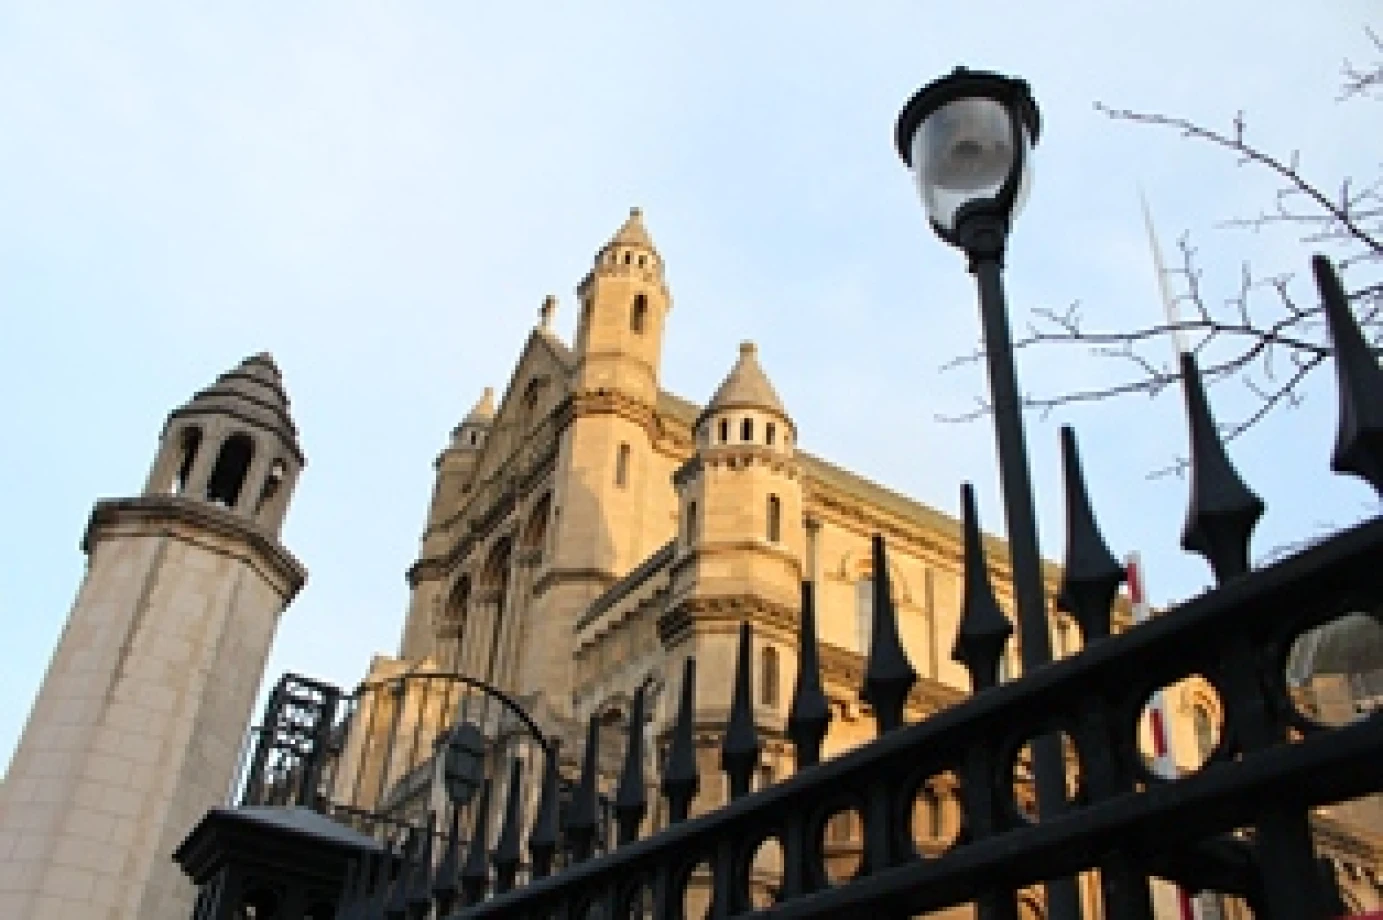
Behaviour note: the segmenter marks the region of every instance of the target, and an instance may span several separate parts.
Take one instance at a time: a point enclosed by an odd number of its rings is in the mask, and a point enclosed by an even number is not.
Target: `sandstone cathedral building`
[[[716,391],[694,402],[663,388],[660,372],[666,322],[673,305],[661,257],[637,208],[602,248],[577,290],[580,313],[573,343],[554,333],[550,298],[501,390],[486,389],[440,455],[397,655],[378,655],[365,669],[364,685],[418,688],[362,698],[335,738],[337,765],[312,790],[361,808],[406,810],[409,779],[435,769],[433,743],[455,719],[454,700],[436,695],[437,675],[461,674],[506,693],[575,760],[593,718],[617,753],[636,693],[647,702],[648,780],[655,785],[688,658],[696,659],[696,741],[702,781],[694,812],[715,808],[729,797],[719,775],[719,733],[727,718],[741,623],[752,626],[753,712],[764,745],[756,783],[771,784],[794,770],[784,729],[797,671],[802,583],[814,585],[822,678],[833,716],[823,756],[838,754],[875,737],[860,691],[870,640],[874,578],[888,579],[903,646],[919,677],[909,697],[909,721],[920,720],[965,698],[970,680],[951,654],[961,614],[962,534],[959,521],[802,450],[790,403],[776,391],[755,344],[726,342],[727,373]],[[266,354],[247,359],[170,416],[142,496],[97,503],[85,539],[87,574],[0,794],[0,910],[5,918],[191,918],[196,891],[171,858],[184,838],[237,780],[242,746],[278,617],[304,582],[305,570],[278,538],[304,460],[278,369]],[[1317,851],[1333,861],[1353,907],[1376,908],[1383,893],[1383,823],[1369,802],[1316,816]],[[1191,681],[1171,687],[1164,700],[1174,750],[1185,768],[1199,764],[1214,746],[1222,716],[1213,688]],[[926,789],[914,820],[920,845],[945,848],[960,830],[955,790],[942,782]],[[1080,630],[1052,607],[1050,644],[1058,658],[1080,651]],[[1004,543],[989,538],[986,551],[1003,608],[1012,611]],[[844,819],[831,833],[843,863],[858,852],[856,827]],[[1246,916],[1239,905],[1208,898],[1197,907],[1202,918]],[[871,542],[879,534],[888,544],[887,572],[875,572]],[[1348,687],[1336,680],[1320,705],[1350,706]],[[1003,672],[1019,674],[1020,651],[1012,641]],[[1085,885],[1086,917],[1099,917],[1095,888]],[[1050,564],[1043,574],[1054,599],[1061,571]],[[619,766],[614,752],[601,762],[611,784]],[[645,821],[654,830],[667,818],[654,807]],[[1157,916],[1179,917],[1168,899]],[[1131,625],[1124,600],[1115,622]],[[393,739],[412,737],[405,757]]]

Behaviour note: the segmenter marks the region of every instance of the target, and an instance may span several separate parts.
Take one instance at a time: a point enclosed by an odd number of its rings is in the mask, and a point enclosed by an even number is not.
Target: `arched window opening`
[[[753,438],[754,427],[752,418],[744,418],[741,424],[741,440],[744,442],[750,442]]]
[[[919,792],[918,797],[923,811],[924,831],[928,839],[937,840],[943,837],[943,804],[940,794],[929,786],[924,786]]]
[[[259,497],[255,506],[255,514],[261,513],[275,497],[282,487],[287,474],[287,467],[283,460],[277,458],[271,465]]]
[[[618,446],[617,453],[615,475],[615,483],[619,488],[627,487],[629,478],[630,452],[630,446],[626,443],[622,443]]]
[[[646,264],[646,255],[640,254],[637,259],[637,263],[639,267],[644,267]]]
[[[461,671],[461,651],[464,638],[471,591],[471,581],[469,575],[463,575],[452,591],[443,610],[441,623],[438,632],[441,648],[441,659],[443,666],[455,671]]]
[[[720,420],[718,427],[719,441],[721,444],[729,441],[729,421],[725,419]]]
[[[766,423],[765,432],[765,440],[767,445],[772,446],[775,444],[776,436],[776,427],[774,423],[770,422]]]
[[[181,457],[172,488],[173,494],[180,494],[185,490],[196,457],[202,441],[202,432],[200,428],[194,426],[184,429],[180,437],[179,449]]]
[[[469,445],[474,446],[477,444],[478,438],[476,431],[472,430],[468,436],[468,441]]]
[[[856,622],[859,654],[866,656],[869,654],[872,631],[873,605],[873,584],[871,576],[865,575],[856,582]]]
[[[623,263],[628,266],[631,263],[632,253],[625,251],[623,258]]]
[[[253,457],[254,446],[251,438],[244,434],[234,434],[224,442],[213,468],[207,491],[207,498],[210,502],[222,505],[227,508],[235,508]]]
[[[1192,716],[1193,726],[1199,757],[1203,759],[1209,756],[1213,749],[1215,744],[1213,721],[1208,710],[1204,705],[1196,704],[1193,708]]]
[[[530,554],[536,554],[536,560],[540,562],[545,548],[551,505],[551,496],[549,492],[542,497],[530,516],[523,533],[522,546],[525,551]]]
[[[766,645],[761,652],[760,673],[761,679],[760,700],[763,705],[776,707],[779,702],[779,660],[776,648]]]
[[[488,647],[487,662],[482,678],[488,682],[494,682],[499,658],[503,628],[507,615],[507,603],[512,545],[511,538],[505,537],[493,548],[485,564],[480,580],[480,588],[493,596],[493,614],[492,629]]]
[[[645,329],[645,323],[647,311],[647,298],[645,294],[639,292],[634,298],[631,311],[630,326],[632,331],[637,334],[642,334]]]
[[[767,539],[771,542],[778,542],[781,538],[781,502],[777,495],[769,495],[767,501]]]
[[[694,545],[697,539],[698,531],[698,509],[697,502],[691,501],[687,506],[685,525],[685,539],[688,546]]]

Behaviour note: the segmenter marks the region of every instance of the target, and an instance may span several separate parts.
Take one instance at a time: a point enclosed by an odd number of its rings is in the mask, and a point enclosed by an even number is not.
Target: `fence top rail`
[[[465,910],[463,917],[506,916],[506,911],[555,901],[670,867],[670,854],[712,854],[718,843],[763,835],[821,809],[822,790],[862,790],[862,781],[894,778],[902,787],[958,765],[976,741],[997,731],[1011,735],[1019,725],[1029,737],[1077,716],[1092,693],[1119,700],[1151,680],[1154,687],[1210,665],[1230,643],[1247,642],[1255,648],[1275,650],[1298,634],[1351,611],[1375,612],[1383,601],[1383,517],[1360,524],[1264,568],[1234,578],[1129,631],[1090,644],[1082,652],[1040,668],[1019,680],[979,692],[965,701],[707,813]],[[1087,866],[1091,846],[1109,842],[1110,828],[1164,825],[1169,815],[1182,815],[1190,802],[1225,819],[1224,807],[1214,808],[1215,796],[1253,786],[1314,805],[1346,788],[1366,792],[1372,782],[1349,763],[1370,763],[1383,752],[1383,718],[1372,717],[1359,724],[1327,732],[1326,744],[1285,744],[1251,754],[1254,770],[1206,770],[1167,785],[1082,806],[1064,818],[1009,831],[953,849],[943,857],[901,867],[912,873],[960,873],[955,884],[972,875],[965,865],[993,868],[1022,841],[1023,852],[1050,852],[1050,859],[1027,861],[1021,871],[1034,879]],[[795,904],[862,898],[894,868],[880,870],[846,885],[776,905],[773,915],[797,916]],[[1302,771],[1310,767],[1322,778],[1303,782]],[[1236,796],[1232,807],[1248,809],[1244,795]],[[1068,857],[1059,853],[1066,846],[1077,847]]]

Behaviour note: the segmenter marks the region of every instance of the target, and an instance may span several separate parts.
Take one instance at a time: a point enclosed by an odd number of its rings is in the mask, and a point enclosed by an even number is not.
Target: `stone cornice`
[[[306,582],[307,570],[278,540],[253,520],[206,502],[173,495],[99,500],[93,508],[80,547],[89,555],[105,540],[127,536],[163,536],[195,541],[199,535],[219,538],[220,546],[204,543],[213,549],[230,549],[259,571],[278,590],[287,605]]]
[[[798,610],[754,595],[741,595],[687,598],[672,605],[659,616],[658,623],[659,636],[665,647],[673,647],[694,631],[727,633],[735,631],[743,620],[761,624],[779,632],[782,639],[796,638],[798,631]]]
[[[818,648],[823,680],[826,683],[858,689],[863,686],[864,671],[867,664],[865,657],[827,642],[818,642]],[[908,704],[918,711],[929,713],[951,706],[967,698],[966,693],[931,679],[919,678],[909,694]]]
[[[567,582],[592,581],[599,582],[607,587],[617,580],[616,576],[606,571],[597,569],[550,569],[541,576],[533,586],[532,592],[535,596],[543,593],[553,586]]]

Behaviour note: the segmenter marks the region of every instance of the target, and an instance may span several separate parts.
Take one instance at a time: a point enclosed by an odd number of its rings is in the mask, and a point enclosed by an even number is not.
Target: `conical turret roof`
[[[494,398],[494,392],[492,387],[485,387],[481,396],[464,420],[462,424],[488,424],[492,422],[496,414],[496,408]]]
[[[786,420],[791,420],[774,388],[758,362],[756,345],[752,342],[743,342],[740,347],[738,360],[715,393],[702,414],[703,417],[724,409],[739,408],[756,408],[777,414]]]
[[[642,211],[640,207],[632,207],[629,216],[610,241],[609,245],[640,246],[651,250],[655,249],[654,245],[643,222]]]
[[[219,376],[212,385],[198,392],[189,402],[172,413],[170,419],[187,416],[220,414],[236,418],[247,424],[273,432],[302,461],[302,456],[280,371],[269,352],[262,352],[245,359],[233,369]]]

